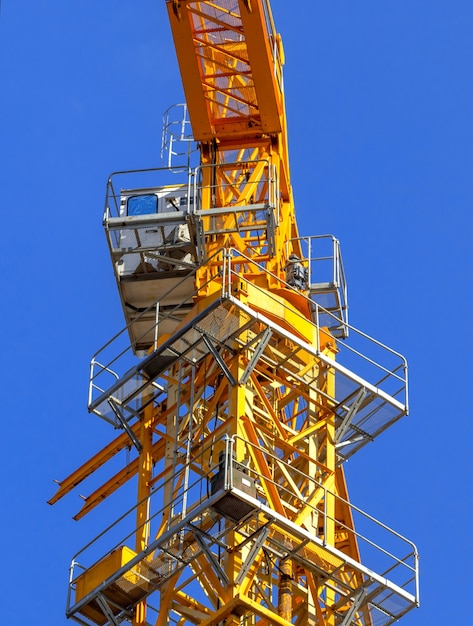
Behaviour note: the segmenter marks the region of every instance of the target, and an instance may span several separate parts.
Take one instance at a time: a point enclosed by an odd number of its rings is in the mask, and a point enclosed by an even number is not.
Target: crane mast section
[[[88,410],[123,433],[60,483],[52,504],[105,466],[112,475],[87,496],[75,520],[84,516],[131,480],[136,483],[137,502],[72,558],[66,616],[85,626],[185,626],[225,624],[229,626],[390,626],[418,604],[418,553],[413,543],[350,503],[342,463],[408,412],[406,359],[348,324],[345,277],[337,239],[329,235],[299,237],[290,181],[283,78],[284,55],[281,40],[274,27],[269,0],[165,0],[187,102],[176,134],[174,117],[167,118],[169,160],[167,168],[115,172],[108,179],[103,222],[127,326],[93,355],[90,365]],[[193,148],[187,148],[187,164],[175,167],[171,157],[183,155],[174,144],[187,141],[188,112],[201,163],[194,165]],[[127,463],[116,471],[117,455],[126,449]]]

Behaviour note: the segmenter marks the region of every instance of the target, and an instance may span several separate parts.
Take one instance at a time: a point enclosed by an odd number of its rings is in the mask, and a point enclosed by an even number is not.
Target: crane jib
[[[281,40],[274,30],[268,3],[257,0],[250,2],[219,2],[168,2],[169,17],[192,126],[194,137],[197,141],[232,140],[236,137],[254,138],[266,134],[277,134],[282,132],[284,127],[284,112],[282,72],[283,58]]]

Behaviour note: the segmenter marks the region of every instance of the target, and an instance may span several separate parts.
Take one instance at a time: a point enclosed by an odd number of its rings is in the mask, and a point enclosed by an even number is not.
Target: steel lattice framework
[[[53,503],[129,448],[128,462],[86,498],[77,520],[132,480],[137,484],[136,504],[73,558],[66,615],[81,624],[245,626],[386,626],[418,604],[418,556],[415,545],[350,503],[342,463],[407,412],[407,366],[403,357],[352,328],[347,342],[344,283],[338,252],[323,258],[334,266],[332,279],[315,283],[297,226],[289,174],[282,66],[284,55],[267,0],[166,1],[194,136],[201,154],[199,167],[187,169],[179,184],[169,184],[165,170],[127,173],[164,181],[124,186],[109,178],[104,222],[127,327],[94,355],[91,364],[89,409],[123,432],[60,484]],[[291,283],[287,269],[295,255],[307,274],[305,284]],[[336,304],[327,310],[317,298],[335,296]],[[144,203],[155,203],[156,209],[143,211]]]

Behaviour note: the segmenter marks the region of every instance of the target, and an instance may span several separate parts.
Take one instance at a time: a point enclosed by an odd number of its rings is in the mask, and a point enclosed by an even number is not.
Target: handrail
[[[373,365],[404,383],[407,381],[407,361],[403,355],[358,329],[347,322],[346,325],[350,331],[400,360],[405,372],[404,378],[394,373],[400,368],[399,363],[393,370],[384,366],[360,352],[356,348],[352,348],[349,340],[342,343],[336,340],[337,346],[354,354],[360,357],[365,361]],[[341,324],[345,324],[345,322],[320,305],[313,303],[309,297],[288,284],[285,280],[271,272],[267,269],[240,251],[233,249],[229,249],[227,259],[232,254],[236,257],[240,257],[244,259],[245,263],[254,265],[262,272],[280,282],[283,287],[296,292],[309,303],[313,304],[317,312],[321,311]],[[230,260],[229,274],[237,275],[240,279],[242,277],[232,269],[233,260]],[[260,288],[256,285],[254,285],[256,289],[268,296],[274,298],[271,293]],[[301,318],[306,319],[302,314],[296,312]],[[229,288],[228,293],[232,293]]]
[[[212,439],[192,457],[186,460],[177,471],[170,475],[168,470],[162,478],[161,482],[156,485],[150,494],[128,509],[78,551],[72,556],[72,562],[78,564],[78,559],[90,548],[127,518],[128,516],[132,516],[131,522],[132,530],[123,536],[108,550],[106,554],[98,557],[88,568],[92,567],[105,556],[113,551],[120,546],[125,544],[135,533],[155,519],[160,519],[163,513],[171,504],[175,507],[184,497],[184,491],[181,492],[179,498],[174,498],[172,502],[165,503],[152,514],[147,517],[137,529],[135,525],[136,520],[135,513],[147,500],[154,499],[157,494],[165,490],[171,482],[177,483],[180,476],[192,468],[195,464],[196,460],[206,453],[211,457],[211,452],[215,447],[217,442]],[[202,481],[207,479],[219,466],[218,460],[211,467],[207,475],[196,474],[196,480],[188,485],[187,493]],[[196,502],[195,507],[200,504]],[[207,499],[207,493],[204,498]]]
[[[92,355],[90,363],[88,404],[89,408],[93,403],[93,389],[107,391],[95,382],[103,373],[108,373],[119,381],[124,372],[120,374],[116,369],[116,364],[129,354],[132,359],[133,345],[128,338],[129,324],[121,329]],[[150,323],[136,340],[137,343],[151,331],[168,319],[172,319],[176,312],[183,306],[192,302],[197,290],[193,292],[156,320]],[[159,300],[164,299],[194,274],[195,270],[191,270],[178,280],[153,303],[134,318],[132,325],[147,317],[148,313],[153,312]],[[102,363],[103,355],[115,345],[120,348]],[[207,262],[211,266],[222,251],[218,250]],[[211,283],[215,276],[211,275],[201,288]],[[125,371],[129,370],[131,364],[128,360],[124,367]],[[139,357],[134,356],[132,362],[140,361]],[[118,346],[121,341],[125,343],[124,347]]]
[[[257,448],[274,467],[282,466],[291,471],[295,483],[305,481],[312,486],[305,492],[305,505],[323,517],[323,535],[319,540],[330,549],[337,549],[325,542],[327,522],[332,519],[355,536],[360,543],[360,551],[363,552],[363,544],[375,550],[372,556],[374,564],[366,563],[363,555],[359,566],[378,572],[377,576],[393,582],[399,588],[404,589],[418,601],[418,552],[414,543],[374,517],[335,493],[316,480],[267,449],[263,450],[239,435],[225,436],[218,439],[212,438],[190,455],[184,454],[175,456],[181,467],[170,466],[162,475],[151,494],[126,511],[100,533],[74,554],[71,564],[68,599],[69,610],[77,578],[122,546],[130,544],[137,533],[146,525],[151,529],[149,546],[145,548],[142,556],[133,557],[132,563],[137,563],[148,556],[151,550],[159,549],[159,538],[173,537],[187,520],[206,520],[215,497],[208,494],[208,487],[213,476],[224,469],[223,490],[232,490],[234,486],[234,472],[237,464],[251,454],[248,450]],[[335,517],[328,514],[326,503],[331,498],[349,508],[357,523],[351,528]],[[260,487],[269,480],[281,492],[300,499],[300,495],[245,464],[245,471]],[[157,500],[160,504],[155,512],[151,514],[136,529],[136,511],[145,501]],[[323,508],[310,505],[310,495],[322,489]],[[384,567],[381,574],[376,567],[378,554],[388,560],[388,567]],[[196,464],[201,467],[203,458],[207,459],[208,471],[202,473],[196,470]],[[213,539],[216,546],[222,540],[229,527]],[[239,450],[244,452],[241,460],[234,457],[237,441]],[[364,524],[371,524],[375,538],[370,538]],[[262,489],[258,489],[257,499],[266,506]],[[214,458],[216,449],[225,450],[223,457]],[[378,538],[376,529],[385,533],[384,543]],[[167,502],[163,500],[163,493],[172,493]],[[400,544],[394,552],[392,545],[393,540]],[[192,506],[186,506],[186,500],[192,496]],[[173,508],[171,518],[163,514]],[[126,564],[118,571],[124,573],[127,568]],[[81,573],[74,575],[74,569],[79,568]],[[185,475],[189,478],[188,482],[181,480]],[[169,491],[170,484],[178,489]],[[405,577],[395,573],[406,572]],[[356,528],[357,524],[362,526],[361,530]],[[408,550],[403,550],[402,546],[408,546]],[[189,527],[195,527],[195,521]]]
[[[259,158],[250,160],[231,162],[224,162],[212,164],[205,164],[197,166],[193,172],[195,178],[193,195],[194,199],[193,203],[194,207],[198,207],[198,202],[199,194],[205,189],[216,190],[214,189],[224,190],[231,187],[236,193],[236,184],[233,180],[221,181],[216,181],[212,184],[206,185],[202,184],[202,172],[209,169],[220,171],[240,171],[249,166],[254,167],[259,164],[263,164],[265,174],[261,176],[256,180],[249,179],[239,183],[246,185],[260,185],[262,181],[267,182],[267,189],[265,193],[265,203],[261,202],[259,197],[254,203],[248,202],[241,204],[224,204],[221,208],[228,212],[233,211],[238,212],[262,209],[260,204],[265,204],[269,208],[276,208],[276,190],[277,184],[275,168],[270,159],[264,159]],[[198,213],[203,216],[212,215],[214,208],[220,208],[219,204],[218,207],[211,207],[199,210]]]
[[[159,189],[168,186],[189,186],[189,177],[190,171],[188,167],[184,166],[177,166],[172,168],[168,167],[135,169],[131,170],[121,170],[112,172],[107,179],[104,212],[104,220],[107,216],[107,210],[110,209],[108,200],[112,200],[115,211],[115,215],[119,217],[120,209],[120,202],[117,203],[117,197],[119,200],[122,191],[129,191],[144,192]],[[115,179],[120,177],[137,179],[141,176],[148,184],[137,186],[115,189]],[[173,182],[173,183],[163,181],[168,174],[171,180],[176,175],[185,175],[185,180],[180,183]],[[114,217],[112,212],[110,217]],[[152,180],[153,184],[149,184]]]
[[[407,361],[402,355],[349,324],[351,335],[350,341],[342,342],[334,338],[335,343],[340,354],[337,358],[338,367],[343,366],[344,356],[359,359],[362,364],[371,369],[370,384],[381,389],[391,390],[395,379],[401,384],[401,388],[395,391],[395,396],[401,393],[407,410],[408,403],[407,392]],[[283,287],[289,290],[294,290],[286,281],[241,252],[231,248],[216,251],[204,265],[212,268],[212,276],[208,278],[206,284],[210,283],[214,277],[220,273],[222,278],[221,289],[222,297],[232,298],[232,278],[250,282],[250,279],[243,275],[237,266],[243,264],[252,267],[276,281]],[[105,386],[97,384],[97,378],[107,372],[116,379],[130,368],[130,361],[121,374],[116,365],[127,354],[131,355],[133,346],[127,339],[128,326],[125,326],[92,355],[89,394],[89,407],[93,389],[100,390]],[[160,317],[157,323],[161,324],[172,317],[182,306],[192,302],[192,297],[197,293],[197,289]],[[313,304],[316,320],[321,314],[328,315],[339,322],[342,322],[320,305],[315,305],[305,294],[298,292],[299,296]],[[187,273],[157,300],[164,298],[189,277],[193,275],[193,269]],[[156,307],[156,302],[133,318],[134,325]],[[281,304],[281,299],[270,291],[264,290],[253,283],[255,289]],[[153,317],[140,336],[137,341],[156,328],[156,321]],[[291,307],[292,315],[297,315],[307,323],[307,319],[303,314]],[[319,333],[314,333],[317,344],[315,348],[319,350]],[[112,349],[114,345],[118,348],[104,358],[105,353]],[[366,344],[361,346],[357,345],[360,341]],[[201,284],[200,289],[206,286]]]
[[[271,461],[274,466],[281,465],[291,472],[294,482],[298,476],[312,483],[312,493],[320,489],[324,492],[324,506],[323,511],[307,502],[310,498],[307,494],[305,505],[319,514],[323,512],[324,541],[325,542],[327,519],[336,522],[346,530],[353,532],[356,537],[374,548],[395,562],[388,570],[383,571],[383,575],[393,568],[400,565],[412,571],[417,572],[416,564],[418,553],[417,547],[412,541],[334,492],[328,489],[324,485],[267,450],[263,450],[259,447],[238,435],[233,435],[232,440],[232,451],[236,440],[240,441],[242,446],[256,449]],[[365,536],[355,528],[351,528],[335,517],[330,516],[327,511],[327,503],[328,497],[332,497],[338,502],[349,508],[352,513],[357,513],[361,516],[401,542],[408,545],[411,549],[406,558],[397,556]],[[247,472],[257,480],[272,483],[281,492],[285,492],[293,497],[298,495],[267,476],[260,475],[256,470],[252,469]],[[413,557],[415,562],[413,566],[406,561],[409,557]],[[416,596],[418,591],[416,587]],[[230,451],[230,459],[232,454]]]
[[[284,286],[286,288],[296,292],[304,298],[307,302],[312,303],[311,299],[302,292],[299,291],[294,287],[288,284],[285,280],[269,271],[263,266],[259,264],[253,259],[247,256],[239,250],[233,250],[237,255],[243,257],[247,262],[258,266],[259,270],[280,281]],[[357,328],[347,323],[346,324],[349,329],[378,345],[378,346],[395,355],[401,359],[406,360],[402,355],[386,345],[370,336]],[[345,323],[342,319],[338,318],[322,306],[320,305],[314,305],[316,306],[325,313],[329,315],[339,322],[345,324]]]

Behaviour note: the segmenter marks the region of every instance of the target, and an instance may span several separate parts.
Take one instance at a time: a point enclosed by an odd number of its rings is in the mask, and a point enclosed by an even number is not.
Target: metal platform
[[[206,241],[223,233],[236,236],[244,244],[247,257],[270,258],[275,255],[275,239],[279,212],[278,187],[274,165],[264,159],[198,167],[191,171],[184,167],[118,172],[111,175],[108,180],[103,223],[127,328],[135,352],[148,350],[158,338],[143,332],[158,318],[179,306],[180,315],[166,317],[166,324],[160,327],[160,334],[171,334],[187,312],[181,303],[186,299],[191,307],[197,268],[208,263]],[[293,239],[287,244],[301,250],[308,277],[307,293],[312,301],[311,309],[314,323],[327,327],[336,338],[345,338],[348,333],[348,311],[346,282],[338,241],[330,234]],[[201,209],[204,197],[207,208]]]
[[[168,315],[183,319],[172,337],[162,342],[157,349],[138,361],[124,331],[105,346],[92,358],[89,392],[89,410],[120,428],[137,418],[144,407],[165,393],[166,383],[159,378],[175,362],[196,364],[210,353],[218,360],[221,350],[247,349],[251,357],[245,380],[256,366],[277,369],[285,381],[285,385],[298,389],[299,385],[309,386],[316,393],[323,394],[315,373],[312,377],[305,371],[308,360],[314,359],[334,373],[335,381],[335,396],[326,398],[336,415],[337,439],[337,453],[341,462],[348,458],[408,412],[407,385],[407,364],[402,356],[350,326],[350,341],[342,341],[331,337],[332,351],[326,352],[321,344],[324,336],[320,329],[275,295],[268,294],[245,281],[232,260],[230,251],[227,255],[222,288],[210,301],[203,301],[189,314],[188,300],[183,301],[183,312],[177,307]],[[265,303],[262,308],[280,310],[279,318],[262,312],[234,295],[235,281],[247,291],[253,290],[250,302]],[[295,330],[288,330],[289,326],[304,327],[311,338],[306,340]],[[274,349],[281,342],[291,346],[287,353]],[[155,323],[145,331],[149,335],[158,335]],[[157,324],[167,324],[167,317],[163,315]],[[291,316],[288,324],[285,319],[286,314]],[[224,364],[221,372],[226,375]]]
[[[147,350],[158,338],[143,332],[154,324],[159,316],[179,306],[180,315],[166,317],[166,326],[159,329],[163,333],[172,333],[186,312],[181,303],[193,293],[197,256],[191,211],[192,199],[188,168],[162,169],[127,172],[120,172],[110,176],[107,187],[106,203],[103,222],[122,307],[130,339],[136,352]],[[134,184],[132,188],[122,186]],[[147,186],[136,186],[140,183]]]
[[[297,238],[289,243],[295,243],[301,248],[303,264],[307,268],[309,293],[316,306],[314,308],[314,323],[328,328],[333,336],[340,338],[346,338],[349,332],[348,321],[348,302],[347,283],[341,253],[339,241],[332,235],[327,234]]]
[[[412,543],[356,507],[344,501],[356,521],[356,531],[349,530],[342,519],[335,520],[340,533],[354,532],[365,565],[324,542],[324,529],[330,521],[325,507],[313,507],[319,517],[319,531],[314,534],[275,511],[242,484],[232,463],[224,463],[224,479],[209,496],[207,487],[222,470],[222,462],[213,466],[207,475],[199,476],[193,470],[194,458],[179,468],[174,475],[161,482],[150,498],[155,504],[163,502],[165,490],[170,483],[187,485],[174,493],[172,503],[162,506],[145,522],[149,528],[150,542],[139,554],[125,547],[133,541],[136,510],[131,510],[75,556],[72,562],[67,616],[82,624],[119,624],[130,619],[135,605],[145,598],[152,597],[170,578],[180,574],[179,583],[182,588],[193,580],[192,565],[204,556],[221,585],[235,585],[235,598],[228,606],[212,612],[214,621],[226,619],[228,608],[240,606],[241,611],[255,608],[239,587],[260,552],[279,562],[289,561],[296,567],[316,573],[329,592],[332,602],[323,609],[334,614],[338,626],[389,626],[418,604],[418,557],[416,548]],[[229,582],[222,564],[223,555],[241,551],[243,562],[236,579]],[[245,513],[237,519],[228,514],[221,503],[231,497]],[[228,438],[224,443],[226,459],[231,459],[236,441]],[[263,476],[250,472],[247,477],[253,481],[259,495]],[[211,458],[211,449],[207,448],[197,451],[201,458]],[[312,491],[324,489],[312,480]],[[108,541],[115,542],[106,551],[101,553]]]

